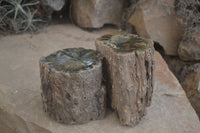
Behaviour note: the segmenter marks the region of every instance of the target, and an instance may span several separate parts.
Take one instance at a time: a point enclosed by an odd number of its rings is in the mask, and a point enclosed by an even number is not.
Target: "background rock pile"
[[[196,105],[197,101],[200,101],[199,95],[200,87],[200,0],[100,0],[102,1],[94,0],[75,0],[71,2],[68,0],[41,0],[42,5],[51,9],[49,13],[50,15],[54,11],[59,11],[65,6],[69,7],[69,16],[73,23],[77,25],[82,28],[100,28],[107,24],[111,24],[116,26],[130,33],[135,33],[142,37],[149,38],[155,41],[155,48],[160,51],[168,64],[169,67],[178,79],[180,82],[192,104],[198,112],[200,109],[200,105]],[[66,1],[68,3],[65,5]],[[200,112],[198,115],[200,116]]]
[[[141,36],[154,40],[159,46],[159,51],[162,52],[164,58],[168,64],[169,67],[178,79],[185,91],[187,96],[190,100],[191,103],[197,112],[200,117],[200,105],[198,104],[200,100],[199,92],[200,90],[200,0],[141,0],[139,2],[130,8],[131,14],[127,20],[128,25],[132,25],[137,33]]]
[[[116,26],[130,33],[135,33],[142,37],[153,39],[155,43],[155,48],[161,52],[169,67],[178,79],[185,91],[193,106],[198,113],[200,110],[200,105],[198,105],[200,94],[199,95],[200,87],[200,0],[100,0],[71,0],[40,0],[40,6],[41,4],[40,12],[43,15],[49,16],[50,19],[53,14],[58,14],[61,18],[63,14],[67,14],[67,16],[71,21],[73,23],[82,28],[87,29],[97,29],[102,27],[107,24],[111,24]],[[27,1],[34,1],[32,0],[24,0]],[[200,116],[200,112],[198,115]]]

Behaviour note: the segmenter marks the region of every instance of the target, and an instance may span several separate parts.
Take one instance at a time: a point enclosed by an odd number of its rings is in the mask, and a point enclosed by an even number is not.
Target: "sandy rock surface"
[[[83,132],[92,133],[99,132],[97,133],[112,132],[119,133],[123,132],[128,133],[196,133],[200,132],[200,122],[194,110],[191,106],[183,90],[175,77],[169,70],[166,64],[160,55],[156,52],[155,55],[156,64],[155,77],[155,85],[152,102],[151,106],[147,108],[147,114],[137,126],[133,127],[129,127],[121,126],[115,112],[109,111],[107,113],[105,119],[94,121],[81,125],[68,125],[60,124],[49,118],[45,113],[42,108],[39,71],[39,59],[41,56],[45,56],[57,50],[70,47],[81,47],[94,49],[95,47],[94,42],[96,38],[104,34],[112,33],[119,31],[108,28],[93,32],[86,32],[72,25],[61,25],[57,26],[50,26],[46,28],[40,33],[33,35],[28,34],[12,35],[0,38],[0,92],[3,92],[7,99],[8,103],[1,107],[12,110],[19,116],[26,120],[34,123],[49,130],[53,133],[64,133],[68,132],[72,133]]]

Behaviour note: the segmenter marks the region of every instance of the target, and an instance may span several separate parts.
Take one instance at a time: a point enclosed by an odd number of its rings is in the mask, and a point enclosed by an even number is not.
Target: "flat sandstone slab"
[[[22,117],[26,120],[32,122],[50,130],[53,133],[67,133],[65,132],[74,133],[103,133],[107,132],[122,133],[122,132],[129,133],[198,133],[200,130],[200,122],[195,112],[191,106],[183,90],[177,80],[168,68],[161,56],[156,51],[155,56],[156,63],[155,78],[155,85],[152,102],[151,106],[147,108],[147,114],[137,126],[133,127],[129,127],[121,126],[115,112],[109,111],[107,113],[105,119],[94,121],[81,125],[68,125],[60,124],[49,118],[44,112],[42,107],[39,72],[39,67],[38,62],[39,58],[60,49],[71,47],[77,47],[94,48],[94,39],[104,34],[117,31],[107,29],[92,33],[85,32],[78,28],[71,25],[62,25],[58,26],[50,26],[43,32],[33,36],[31,39],[29,34],[10,36],[0,38],[0,92],[2,91],[8,99],[8,105],[1,106],[1,101],[0,103],[0,107],[14,110],[16,114]]]

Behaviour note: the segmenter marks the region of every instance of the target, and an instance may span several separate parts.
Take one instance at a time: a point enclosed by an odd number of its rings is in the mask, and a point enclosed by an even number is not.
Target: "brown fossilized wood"
[[[143,39],[131,34],[122,34],[120,35],[106,35],[101,37],[96,40],[96,48],[99,53],[103,56],[103,77],[106,83],[106,87],[108,88],[108,92],[110,92],[111,107],[116,111],[119,117],[121,124],[125,125],[129,125],[129,126],[137,124],[146,113],[146,106],[150,106],[153,89],[154,66],[154,62],[153,58],[154,52],[153,43],[151,40]]]
[[[42,57],[40,60],[40,71],[41,81],[42,97],[44,109],[49,115],[49,116],[53,118],[59,122],[70,124],[77,124],[84,123],[89,121],[103,118],[105,114],[105,89],[101,86],[102,72],[102,66],[101,61],[99,57],[94,50],[88,50],[81,48],[72,48],[70,49],[66,49],[58,51],[46,57]]]

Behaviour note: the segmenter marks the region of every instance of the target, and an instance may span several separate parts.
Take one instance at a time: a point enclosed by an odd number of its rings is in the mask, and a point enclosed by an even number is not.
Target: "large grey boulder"
[[[72,0],[72,15],[75,22],[75,23],[81,27],[86,28],[99,28],[103,26],[105,24],[113,24],[119,26],[121,22],[122,16],[123,11],[126,0]]]
[[[200,60],[200,18],[199,20],[200,16],[200,1],[198,0],[176,0],[175,6],[176,12],[180,21],[182,26],[184,27],[185,31],[183,38],[178,49],[178,54],[181,59],[187,61],[196,61]]]
[[[128,23],[132,25],[135,29],[137,33],[141,36],[146,38],[150,38],[155,41],[160,43],[160,45],[164,48],[165,54],[170,55],[177,55],[177,50],[179,43],[180,42],[182,38],[183,30],[181,25],[178,20],[175,12],[174,5],[175,0],[145,0],[147,1],[142,0],[137,3],[135,10],[130,16]]]
[[[65,0],[40,0],[42,5],[45,6],[49,7],[50,8],[55,11],[58,11],[62,9],[65,4]]]
[[[200,27],[196,27],[193,32],[189,31],[185,34],[183,39],[180,43],[178,50],[178,54],[181,59],[185,61],[200,61]]]

